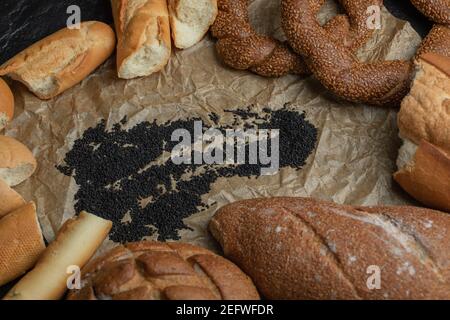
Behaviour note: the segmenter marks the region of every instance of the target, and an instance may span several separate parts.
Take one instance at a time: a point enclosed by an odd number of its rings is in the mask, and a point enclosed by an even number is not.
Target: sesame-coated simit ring
[[[293,52],[287,44],[268,36],[258,34],[250,24],[248,13],[248,0],[218,0],[219,15],[212,27],[212,35],[218,39],[216,48],[219,55],[228,66],[241,70],[250,70],[259,75],[270,77],[282,76],[288,73],[302,75],[310,73],[305,63],[301,57]],[[329,31],[329,37],[334,41],[341,43],[352,52],[356,50],[369,39],[373,31],[366,26],[366,5],[347,6],[347,1],[341,0],[342,5],[347,8],[348,15],[339,15],[332,19],[324,26],[324,30]],[[325,0],[318,0],[313,3],[312,11],[317,14]],[[382,0],[376,0],[381,4]]]
[[[413,73],[413,61],[402,61],[398,60],[373,63],[363,63],[358,60],[350,49],[338,42],[334,41],[327,30],[320,26],[316,18],[315,9],[319,0],[282,0],[281,8],[283,29],[290,44],[294,50],[305,58],[306,64],[320,82],[329,90],[337,96],[350,101],[377,105],[398,104],[409,90],[411,80]],[[418,53],[433,52],[450,56],[450,29],[445,25],[435,25],[420,47]],[[439,17],[438,21],[446,21],[450,18],[444,13],[446,9],[448,14],[448,0],[434,1],[426,1],[416,0],[412,2],[423,12],[433,14],[428,18]],[[346,9],[358,4],[367,7],[377,5],[379,1],[355,0],[339,1],[347,4]],[[430,8],[430,3],[444,6],[441,8]]]

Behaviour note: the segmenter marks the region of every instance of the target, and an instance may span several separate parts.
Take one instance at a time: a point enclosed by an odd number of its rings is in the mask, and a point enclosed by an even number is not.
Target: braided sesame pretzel
[[[282,17],[283,29],[290,44],[295,51],[303,56],[307,65],[317,78],[325,87],[336,95],[350,101],[377,105],[398,104],[408,91],[413,73],[413,61],[387,61],[375,63],[361,63],[349,48],[333,39],[327,30],[320,26],[316,18],[316,8],[320,0],[282,0]],[[412,0],[413,4],[431,19],[437,23],[423,42],[418,51],[418,55],[428,52],[432,52],[450,56],[450,30],[448,26],[450,17],[450,0]],[[367,8],[373,5],[377,5],[379,1],[351,0],[340,1],[345,7],[350,8],[355,5],[363,5]]]
[[[288,45],[271,37],[258,34],[250,24],[248,13],[248,0],[218,0],[219,15],[212,27],[212,35],[218,39],[216,48],[219,55],[228,66],[241,70],[249,69],[255,73],[263,76],[272,77],[282,76],[288,73],[302,75],[309,74],[309,71],[301,57],[294,53]],[[347,1],[340,1],[347,9],[348,15],[339,15],[332,19],[324,26],[324,30],[330,30],[330,38],[337,42],[341,43],[351,51],[355,51],[369,39],[373,31],[366,27],[366,17],[365,13],[367,9],[366,5],[347,6]],[[325,0],[318,0],[313,3],[312,9],[315,15],[319,11]]]

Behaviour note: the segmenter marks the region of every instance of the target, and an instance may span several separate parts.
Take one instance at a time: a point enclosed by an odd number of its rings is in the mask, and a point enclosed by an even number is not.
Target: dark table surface
[[[66,21],[69,15],[66,12],[68,5],[78,5],[81,9],[81,21],[98,20],[111,24],[112,20],[110,2],[107,0],[60,0],[56,1],[42,0],[1,0],[0,7],[0,64],[4,62],[22,50],[38,40],[66,26]],[[388,0],[384,0],[385,5],[392,14],[401,19],[408,20],[414,28],[421,36],[426,36],[432,24],[424,18],[408,1]],[[0,287],[0,297],[4,295],[13,284]]]

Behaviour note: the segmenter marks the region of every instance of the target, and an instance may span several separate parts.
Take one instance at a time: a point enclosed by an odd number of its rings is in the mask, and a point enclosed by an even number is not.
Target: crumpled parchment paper
[[[263,78],[249,72],[232,70],[221,63],[214,50],[214,40],[208,35],[201,43],[187,50],[173,52],[170,62],[162,72],[143,78],[126,81],[117,78],[114,56],[80,84],[50,101],[41,101],[16,82],[12,85],[16,101],[16,116],[6,132],[24,143],[32,150],[38,161],[37,171],[30,179],[16,188],[25,198],[36,202],[40,221],[46,240],[51,241],[64,221],[74,215],[74,195],[78,187],[73,178],[64,175],[54,167],[61,164],[76,139],[81,137],[85,129],[96,126],[101,119],[106,119],[109,128],[127,115],[130,127],[142,121],[162,122],[194,116],[204,117],[210,111],[221,115],[225,109],[237,109],[254,104],[256,110],[266,107],[277,109],[288,103],[299,112],[306,111],[307,119],[319,129],[317,147],[302,170],[284,168],[276,175],[249,179],[236,177],[218,180],[203,200],[214,205],[206,211],[199,212],[184,220],[193,230],[179,230],[181,240],[213,248],[214,244],[206,228],[209,219],[219,207],[239,199],[267,196],[309,196],[341,203],[360,205],[390,205],[407,204],[411,201],[394,183],[391,177],[396,168],[395,162],[400,144],[396,123],[396,109],[365,106],[335,100],[313,77],[301,78],[291,75],[276,79]],[[383,9],[382,27],[359,53],[359,57],[364,60],[412,58],[421,39],[408,23],[395,18]],[[281,38],[283,34],[280,26],[279,1],[254,0],[249,7],[252,23],[258,31]],[[323,21],[335,14],[337,7],[331,0],[322,11],[320,17]],[[103,248],[112,246],[108,241]]]

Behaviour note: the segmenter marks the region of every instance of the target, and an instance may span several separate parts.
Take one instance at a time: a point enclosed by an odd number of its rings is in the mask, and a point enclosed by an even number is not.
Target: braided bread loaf
[[[296,55],[288,45],[271,37],[258,34],[250,24],[247,8],[249,0],[218,0],[218,6],[219,12],[216,20],[211,29],[214,37],[218,38],[216,48],[219,55],[227,65],[239,70],[250,70],[259,75],[270,77],[282,76],[289,73],[301,75],[309,74],[309,70],[300,56]],[[330,38],[337,42],[341,43],[351,51],[355,51],[369,39],[373,31],[367,28],[365,12],[368,8],[359,1],[357,5],[349,6],[348,1],[342,0],[342,4],[346,7],[348,15],[339,15],[332,19],[324,26],[324,30],[329,31]],[[316,15],[326,0],[319,0],[314,2],[312,10]]]
[[[260,298],[252,282],[237,266],[225,259],[205,249],[188,244],[148,242],[144,241],[117,247],[104,256],[87,265],[83,270],[83,288],[79,290],[74,290],[69,293],[68,299],[79,300],[92,299],[141,300],[154,300],[165,299],[174,300],[233,299],[252,300]]]
[[[307,65],[317,78],[325,87],[336,95],[350,101],[377,105],[398,104],[408,91],[413,73],[413,61],[387,61],[375,63],[363,63],[358,60],[349,48],[344,45],[333,40],[329,32],[320,26],[316,18],[315,9],[320,0],[282,0],[282,17],[283,29],[290,44],[295,51],[305,57]],[[445,25],[436,25],[421,45],[418,54],[422,54],[426,52],[433,52],[445,55],[450,55],[450,29]],[[436,22],[448,23],[449,17],[449,0],[439,0],[427,1],[417,0],[412,2],[424,13]],[[381,1],[345,0],[341,2],[347,10],[358,4],[366,7],[378,5]]]

